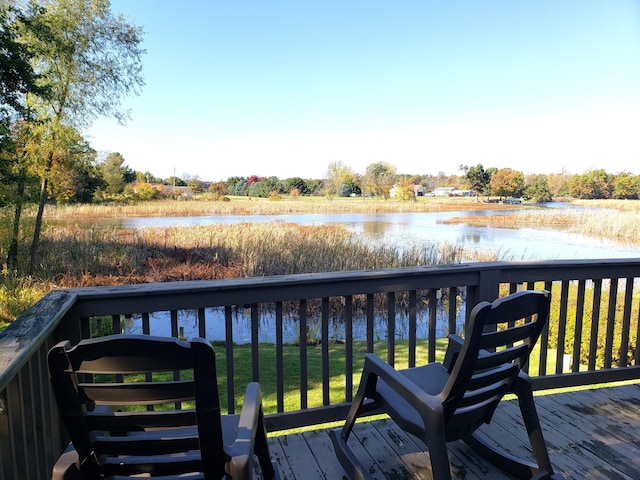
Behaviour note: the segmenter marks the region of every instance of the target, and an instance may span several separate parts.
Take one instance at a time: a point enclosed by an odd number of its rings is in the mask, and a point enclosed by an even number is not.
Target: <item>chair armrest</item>
[[[52,470],[51,480],[67,480],[78,479],[80,478],[79,465],[79,458],[76,451],[70,442],[65,450],[57,460]]]
[[[265,423],[260,421],[263,414],[262,405],[261,388],[258,382],[251,382],[247,387],[242,408],[240,414],[236,438],[233,444],[226,447],[227,453],[232,457],[233,469],[237,472],[244,472],[238,478],[250,478],[250,474],[255,443],[258,430]]]
[[[459,354],[462,348],[464,341],[459,335],[451,334],[448,338],[448,344],[443,363],[443,365],[450,374],[456,361]]]
[[[418,405],[421,403],[427,406],[431,412],[438,412],[443,409],[442,404],[438,397],[429,394],[420,388],[405,376],[380,358],[374,354],[366,354],[363,372],[363,379],[373,374],[380,378],[391,388],[407,400],[412,405]]]

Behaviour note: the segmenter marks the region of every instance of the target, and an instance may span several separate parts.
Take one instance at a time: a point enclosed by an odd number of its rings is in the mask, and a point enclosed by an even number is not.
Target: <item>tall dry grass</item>
[[[374,244],[357,234],[338,226],[307,226],[278,222],[268,224],[256,223],[123,230],[114,228],[84,228],[73,226],[53,226],[46,229],[42,244],[39,275],[63,286],[150,282],[195,279],[211,279],[383,268],[458,263],[463,261],[496,259],[489,254],[480,256],[454,245],[423,243],[400,247]]]
[[[607,200],[573,200],[569,203],[573,205],[597,209],[610,209],[624,211],[635,211],[640,212],[640,201],[636,200],[605,199]]]
[[[456,223],[479,226],[520,229],[518,228],[556,229],[582,235],[609,239],[627,244],[640,245],[640,209],[622,209],[612,210],[595,208],[587,210],[560,210],[556,212],[528,211],[503,215],[472,216],[458,217],[446,220],[442,223]]]

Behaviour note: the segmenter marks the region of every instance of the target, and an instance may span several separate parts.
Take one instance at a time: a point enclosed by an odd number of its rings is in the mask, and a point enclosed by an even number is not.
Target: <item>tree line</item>
[[[627,172],[611,174],[602,169],[591,170],[581,174],[558,173],[544,174],[528,174],[509,168],[485,167],[481,164],[471,167],[461,164],[458,175],[448,175],[443,172],[436,174],[398,174],[395,166],[385,162],[376,162],[369,165],[364,174],[359,174],[341,162],[330,162],[324,178],[304,179],[298,176],[281,179],[275,176],[233,176],[224,181],[212,182],[187,174],[182,177],[157,178],[149,172],[133,172],[125,165],[121,154],[110,154],[104,162],[99,164],[98,174],[103,175],[91,184],[96,187],[91,200],[97,202],[115,200],[143,200],[176,194],[172,189],[161,189],[161,185],[170,186],[189,187],[189,194],[208,194],[214,199],[226,196],[271,197],[286,195],[297,196],[301,195],[333,197],[369,197],[388,198],[392,196],[405,200],[415,199],[415,186],[420,185],[426,194],[440,187],[454,187],[458,189],[471,191],[477,196],[504,198],[515,197],[539,203],[561,198],[594,199],[640,199],[640,177]],[[69,201],[67,196],[56,201]],[[107,178],[106,171],[111,171],[111,176]],[[76,197],[74,201],[83,201]]]

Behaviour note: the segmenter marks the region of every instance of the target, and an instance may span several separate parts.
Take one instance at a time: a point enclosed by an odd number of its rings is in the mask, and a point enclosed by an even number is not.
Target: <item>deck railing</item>
[[[178,336],[182,334],[205,336],[213,328],[223,337],[215,344],[226,353],[226,386],[228,409],[233,412],[235,394],[243,392],[245,385],[237,385],[232,350],[246,339],[237,337],[238,322],[245,323],[252,356],[251,380],[264,381],[265,366],[260,357],[269,348],[275,361],[275,392],[264,391],[265,396],[275,399],[273,410],[266,418],[270,432],[344,418],[346,404],[352,396],[362,350],[383,353],[388,363],[395,364],[401,348],[409,366],[435,360],[437,354],[436,339],[450,333],[461,333],[471,305],[522,289],[548,289],[552,295],[551,319],[540,340],[540,353],[532,356],[529,367],[536,390],[640,378],[639,320],[640,280],[640,259],[480,263],[432,267],[296,275],[216,281],[198,281],[62,290],[51,292],[0,334],[0,480],[17,478],[32,479],[47,478],[53,463],[68,441],[60,422],[50,389],[46,365],[46,353],[59,339],[70,339],[72,343],[99,333],[131,331]],[[337,387],[329,369],[331,348],[338,348],[344,361],[341,385]],[[296,356],[297,383],[291,386],[291,371],[285,372],[285,355],[289,362],[292,349]],[[310,384],[320,384],[322,401],[308,401]],[[300,391],[296,405],[290,406],[284,391]],[[321,373],[310,368],[311,358],[320,355]],[[261,344],[268,335],[269,344]]]

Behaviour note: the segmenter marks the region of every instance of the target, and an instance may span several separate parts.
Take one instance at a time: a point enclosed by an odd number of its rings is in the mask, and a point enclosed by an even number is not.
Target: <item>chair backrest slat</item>
[[[88,429],[94,430],[134,431],[137,429],[171,427],[180,427],[186,425],[192,425],[196,423],[195,409],[190,409],[167,411],[125,412],[121,412],[101,409],[97,409],[84,415],[83,418]]]
[[[492,350],[498,347],[516,343],[529,338],[536,325],[532,321],[524,324],[514,326],[506,328],[506,329],[493,332],[483,333],[480,345],[480,349]]]
[[[104,384],[79,383],[78,387],[83,391],[85,395],[97,405],[151,405],[194,400],[195,394],[193,381],[174,381],[168,382],[139,382]]]
[[[492,303],[482,302],[472,310],[464,342],[452,368],[450,378],[443,392],[448,431],[455,437],[455,429],[470,425],[479,425],[490,420],[497,405],[504,394],[509,391],[524,365],[548,318],[550,300],[549,293],[545,291],[523,291],[498,299]]]

